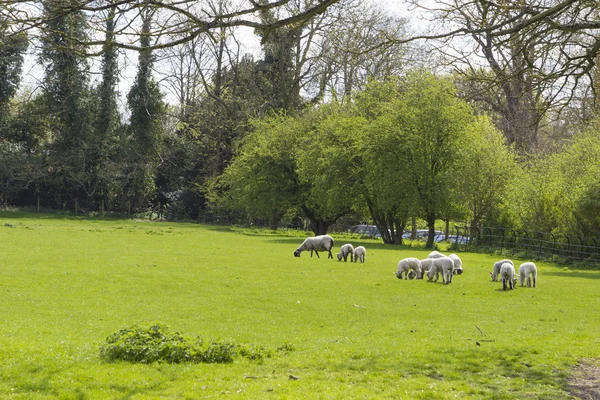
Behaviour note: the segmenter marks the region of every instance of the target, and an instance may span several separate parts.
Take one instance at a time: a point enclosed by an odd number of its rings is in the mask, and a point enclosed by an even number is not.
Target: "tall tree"
[[[133,84],[127,96],[128,106],[131,112],[129,128],[129,138],[127,156],[128,169],[127,174],[127,197],[134,202],[134,207],[139,207],[154,194],[155,187],[154,180],[155,169],[160,161],[161,144],[163,131],[163,120],[165,112],[165,107],[159,87],[152,74],[154,59],[151,48],[151,26],[156,9],[147,2],[146,6],[140,11],[142,18],[142,28],[140,36],[140,47],[137,73]]]
[[[117,5],[111,2],[111,6],[106,13],[106,38],[103,48],[101,63],[102,80],[96,89],[96,103],[94,127],[95,131],[93,141],[94,153],[93,160],[98,190],[102,208],[111,206],[109,199],[111,192],[115,190],[115,163],[118,150],[120,126],[120,117],[117,102],[118,66],[118,54],[117,49],[114,45],[116,25],[116,17]]]
[[[40,58],[46,69],[44,80],[44,93],[48,104],[47,108],[53,115],[53,131],[54,141],[50,147],[50,160],[55,165],[51,168],[55,190],[68,196],[61,201],[77,201],[84,191],[88,195],[94,190],[93,175],[89,161],[91,139],[88,63],[85,56],[87,49],[83,43],[87,41],[86,20],[82,11],[71,12],[71,8],[80,5],[76,0],[59,1],[43,1],[45,23],[43,27],[42,48]]]
[[[419,214],[426,221],[429,231],[428,239],[426,245],[429,248],[433,246],[435,223],[440,216],[440,211],[448,208],[446,203],[450,201],[451,186],[448,177],[458,161],[460,144],[465,138],[465,129],[473,120],[472,110],[465,102],[457,98],[453,84],[449,79],[439,78],[427,72],[417,71],[409,75],[402,86],[402,99],[405,105],[405,110],[399,123],[410,147],[406,154],[406,164],[418,196]]]
[[[28,43],[26,34],[22,34],[13,36],[9,25],[5,19],[0,16],[0,138],[6,135],[5,129],[8,122],[8,116],[10,115],[9,102],[15,94],[19,86],[24,58],[23,55],[28,47]]]

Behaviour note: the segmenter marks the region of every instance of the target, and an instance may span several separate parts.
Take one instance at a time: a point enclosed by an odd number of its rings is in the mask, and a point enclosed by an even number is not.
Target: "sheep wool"
[[[454,267],[454,263],[453,259],[447,256],[442,256],[444,257],[433,259],[431,267],[428,273],[428,280],[437,282],[440,272],[442,275],[442,280],[446,285],[452,282],[453,273]]]
[[[299,258],[302,251],[310,251],[311,258],[314,250],[318,258],[320,258],[318,251],[328,251],[328,258],[333,258],[331,251],[334,244],[334,240],[331,236],[327,235],[318,235],[320,236],[310,237],[306,238],[302,244],[294,251],[294,256]]]
[[[405,277],[404,279],[409,279],[409,271],[412,270],[416,274],[416,278],[419,279],[423,278],[421,263],[417,258],[406,258],[399,261],[397,268],[397,272],[395,273],[398,279],[402,279],[403,273]]]
[[[513,290],[516,286],[516,282],[514,265],[510,263],[506,262],[507,263],[503,263],[500,269],[500,276],[502,280],[503,286],[503,290],[507,290],[507,287]]]
[[[359,261],[358,260],[362,263],[364,263],[366,259],[366,251],[365,247],[361,246],[357,246],[354,250],[354,255],[353,253],[354,261],[355,262]]]
[[[514,264],[512,260],[508,259],[504,259],[496,262],[493,267],[493,271],[489,273],[491,274],[492,281],[498,281],[498,277],[500,273],[500,269],[501,267],[504,263],[508,263],[514,266]]]
[[[453,274],[456,274],[461,275],[464,271],[462,267],[462,261],[457,255],[453,253],[448,256],[453,259],[454,265],[453,270]]]
[[[341,246],[340,251],[337,255],[338,262],[339,261],[341,261],[343,257],[344,262],[346,262],[349,254],[351,263],[353,261],[354,253],[354,248],[352,244],[345,244]]]
[[[536,288],[537,273],[537,269],[536,265],[532,262],[527,262],[520,265],[519,270],[519,274],[521,286],[524,286],[525,279],[527,282],[527,287],[531,287]]]

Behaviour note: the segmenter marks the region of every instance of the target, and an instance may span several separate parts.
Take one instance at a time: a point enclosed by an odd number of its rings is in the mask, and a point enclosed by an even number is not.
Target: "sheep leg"
[[[328,250],[329,256],[328,254],[328,259],[330,258],[334,259],[333,258],[331,251],[332,250]]]
[[[314,251],[318,258],[320,258],[319,254],[317,250],[314,250]]]
[[[507,286],[506,282],[507,283],[505,278],[502,278],[503,290],[507,290]]]

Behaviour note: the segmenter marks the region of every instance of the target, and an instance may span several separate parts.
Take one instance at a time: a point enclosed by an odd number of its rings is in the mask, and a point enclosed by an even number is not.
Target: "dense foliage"
[[[578,121],[566,121],[548,112],[553,91],[533,95],[531,74],[511,74],[504,89],[484,84],[499,71],[473,68],[451,74],[433,74],[435,63],[415,46],[402,44],[407,23],[373,7],[353,1],[342,2],[316,18],[294,25],[280,23],[283,15],[270,7],[257,14],[262,24],[253,34],[261,40],[261,56],[243,54],[235,32],[223,25],[208,39],[186,38],[167,52],[155,35],[168,19],[159,7],[143,2],[137,5],[138,26],[129,40],[135,42],[137,66],[129,92],[118,93],[121,56],[117,50],[123,29],[118,3],[102,6],[102,18],[91,22],[92,11],[70,1],[41,1],[40,38],[36,56],[44,68],[41,90],[18,89],[29,38],[4,19],[0,21],[0,200],[2,204],[102,214],[106,212],[137,213],[168,218],[263,223],[273,227],[302,225],[321,235],[342,219],[369,221],[377,225],[385,243],[401,243],[404,231],[418,220],[432,232],[436,224],[458,222],[472,231],[484,224],[594,237],[600,232],[595,211],[599,209],[597,124],[590,123],[592,97],[584,93],[564,109]],[[504,55],[519,70],[527,68],[518,45],[489,54],[488,61]],[[164,89],[169,85],[179,101],[176,106],[167,105]],[[525,132],[527,146],[515,139],[515,129]],[[102,20],[102,38],[88,29]],[[227,13],[227,3],[218,3],[217,14]],[[167,59],[172,64],[168,73],[161,71]]]

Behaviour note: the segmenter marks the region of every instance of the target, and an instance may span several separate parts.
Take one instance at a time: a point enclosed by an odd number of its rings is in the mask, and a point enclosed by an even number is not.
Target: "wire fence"
[[[466,239],[462,243],[456,243],[457,249],[480,252],[496,252],[512,256],[516,255],[533,258],[552,260],[563,260],[574,263],[587,263],[593,266],[600,264],[600,249],[597,238],[588,238],[572,235],[560,235],[546,232],[536,231],[518,230],[507,228],[496,228],[486,227],[472,231],[465,227],[456,227],[457,235]]]

